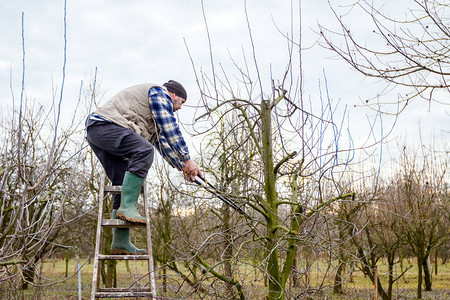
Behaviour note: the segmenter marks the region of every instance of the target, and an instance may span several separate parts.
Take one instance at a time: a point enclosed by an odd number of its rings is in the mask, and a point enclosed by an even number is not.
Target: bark
[[[160,268],[162,268],[162,272],[163,288],[163,293],[166,294],[167,292],[167,269],[165,265],[164,265]]]
[[[343,293],[342,284],[342,275],[344,267],[344,256],[343,249],[340,247],[338,252],[339,256],[339,264],[335,274],[333,292],[333,294],[341,294]],[[344,228],[340,222],[339,227],[339,242],[342,242],[344,239]]]
[[[294,258],[292,270],[291,281],[292,279],[291,283],[292,287],[296,288],[297,287],[299,283],[299,279],[295,268],[297,265],[297,257],[295,256]]]
[[[417,298],[421,299],[422,297],[422,291],[423,273],[423,262],[422,264],[423,259],[422,257],[418,255],[417,257],[418,273],[417,291]]]
[[[429,259],[429,255],[428,255],[423,259],[422,263],[423,267],[424,277],[425,291],[431,291],[432,289],[431,272],[428,257]]]
[[[67,279],[68,275],[69,262],[70,258],[69,255],[69,251],[67,250],[65,250],[65,276]]]
[[[104,282],[105,286],[109,288],[114,286],[115,288],[114,284],[116,281],[115,277],[116,269],[116,262],[113,260],[108,260],[103,263],[106,265],[106,270]],[[109,233],[105,235],[105,247],[107,244],[106,254],[110,254],[110,247],[112,240],[112,235]]]
[[[343,264],[344,263],[340,262],[335,274],[334,281],[333,294],[343,294],[342,283]]]
[[[232,239],[230,229],[230,214],[228,206],[224,203],[223,208],[224,212],[223,217],[224,223],[223,221],[224,243],[224,272],[225,276],[229,278],[234,278],[232,269],[231,260],[233,256],[233,250],[232,246],[230,242]],[[226,290],[227,288],[226,296],[230,298],[233,294],[233,285],[230,283],[226,283]]]
[[[435,255],[434,268],[435,266],[434,271],[435,275],[438,275],[438,259],[439,251],[440,247],[437,247],[435,250]]]
[[[384,290],[382,286],[382,284],[378,276],[377,277],[377,290],[379,295],[381,295],[383,300],[391,300],[391,298]],[[372,275],[372,280],[374,283],[374,279]]]
[[[23,277],[21,289],[23,290],[27,290],[29,286],[29,283],[33,283],[34,281],[35,267],[33,266],[27,266],[23,268],[22,273]]]
[[[268,258],[267,270],[269,277],[269,294],[268,299],[284,299],[283,290],[278,258],[278,214],[278,208],[275,181],[273,157],[271,122],[271,106],[270,102],[266,100],[262,100],[261,105],[262,155],[262,159],[264,171],[264,189],[269,212],[267,215],[267,222],[266,226],[267,230],[266,247]]]
[[[394,280],[394,267],[395,253],[392,253],[388,254],[388,268],[389,272],[388,277],[388,287],[387,294],[390,300],[391,298],[392,300],[392,292]]]
[[[372,283],[373,284],[375,284],[375,279],[374,268],[376,264],[375,259],[374,257],[370,258],[368,258],[365,256],[363,248],[353,239],[352,238],[353,243],[357,248],[358,253],[362,266],[362,270],[364,274],[368,276]],[[389,296],[385,291],[379,278],[378,276],[377,278],[377,289],[378,293],[382,298],[384,300],[390,300]],[[369,260],[373,262],[374,263],[370,263]]]

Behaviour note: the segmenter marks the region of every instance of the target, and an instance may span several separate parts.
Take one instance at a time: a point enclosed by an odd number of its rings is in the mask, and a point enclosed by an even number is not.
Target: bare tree
[[[373,2],[363,0],[348,6],[345,13],[329,4],[339,24],[339,30],[319,25],[324,47],[328,48],[337,54],[353,68],[367,77],[379,78],[389,83],[384,92],[395,86],[406,87],[406,93],[399,93],[400,101],[404,107],[414,98],[420,97],[426,100],[448,105],[447,94],[450,90],[448,86],[449,67],[450,63],[448,52],[448,45],[450,41],[450,33],[448,25],[449,4],[441,0],[422,1],[416,0],[408,2],[408,6],[394,2],[395,9],[383,10],[382,3]],[[351,28],[346,22],[353,14],[364,14],[372,23],[374,28],[370,38],[366,40],[358,35],[360,28]],[[400,12],[404,12],[402,16],[392,17]],[[363,33],[367,38],[368,32]]]
[[[75,160],[79,146],[72,138],[79,136],[77,131],[70,127],[65,130],[59,130],[56,136],[56,130],[49,117],[51,112],[40,106],[36,108],[25,102],[20,119],[17,114],[12,114],[10,121],[2,124],[2,140],[4,141],[0,158],[2,162],[1,193],[2,200],[0,224],[1,231],[0,238],[2,263],[4,267],[1,277],[2,281],[18,275],[9,273],[11,265],[20,264],[23,277],[23,283],[22,288],[27,288],[29,283],[33,283],[36,264],[59,248],[71,247],[61,242],[60,235],[67,224],[75,219],[82,217],[85,212],[74,216],[71,211],[89,198],[86,189],[77,186],[84,181],[83,174],[76,171],[77,167]],[[49,132],[55,132],[55,139]]]
[[[295,57],[292,53],[301,52],[298,43],[288,39],[286,70],[279,79],[272,77],[265,82],[256,55],[256,46],[252,38],[252,29],[247,18],[252,53],[249,58],[244,54],[240,66],[232,56],[231,61],[236,65],[235,74],[216,63],[212,43],[210,55],[212,72],[207,73],[193,65],[202,99],[201,105],[207,111],[196,118],[199,132],[207,136],[218,135],[219,140],[205,151],[214,155],[203,156],[204,164],[210,167],[215,179],[225,178],[220,181],[222,192],[247,209],[250,219],[240,217],[246,229],[239,232],[247,234],[234,240],[234,248],[241,250],[233,254],[233,260],[248,263],[250,253],[257,252],[260,256],[252,266],[262,273],[268,284],[267,299],[282,299],[287,296],[286,285],[295,267],[294,263],[302,245],[312,242],[318,247],[326,247],[321,240],[329,238],[314,236],[321,231],[316,226],[322,218],[322,211],[334,202],[352,197],[353,193],[341,188],[342,173],[351,162],[351,143],[343,135],[343,124],[337,121],[336,107],[325,88],[326,96],[316,98],[313,104],[303,99],[301,57]],[[200,263],[217,278],[232,284],[238,289],[245,283],[216,272],[214,266],[225,264],[224,259],[208,261],[197,256]],[[300,296],[314,290],[308,286],[301,291],[295,290],[289,296]],[[196,252],[203,252],[204,242]],[[243,251],[245,245],[254,251]],[[317,290],[323,286],[323,281],[317,284]],[[232,77],[239,78],[237,83],[231,81]],[[211,125],[203,125],[205,120]],[[344,150],[345,141],[349,142]]]
[[[378,293],[384,299],[393,299],[393,286],[412,266],[403,268],[403,260],[405,256],[414,255],[417,259],[418,274],[417,289],[418,298],[422,298],[422,285],[425,284],[425,290],[431,290],[431,272],[429,264],[429,255],[447,240],[448,224],[446,220],[446,212],[449,204],[445,195],[448,159],[445,154],[439,157],[438,152],[423,149],[423,153],[411,152],[404,145],[398,159],[391,163],[395,174],[388,180],[381,179],[375,184],[376,176],[365,178],[358,187],[352,186],[360,201],[342,202],[335,205],[338,209],[336,216],[340,241],[348,240],[356,252],[357,265],[374,285],[376,280]],[[375,276],[375,268],[386,258],[388,270],[387,281],[383,279],[384,275]],[[401,267],[400,273],[395,274],[395,266],[399,262]],[[340,273],[338,279],[337,285],[343,280]],[[342,263],[342,255],[339,251],[338,257]],[[352,259],[351,251],[346,253]],[[339,247],[345,243],[339,242]],[[341,234],[342,229],[346,235]]]
[[[76,108],[68,122],[63,122],[61,108],[63,97],[66,58],[64,49],[64,59],[62,71],[62,85],[53,91],[53,99],[47,99],[48,107],[41,105],[26,96],[25,77],[26,73],[24,15],[22,14],[22,79],[19,102],[11,83],[11,111],[4,111],[1,125],[1,168],[0,195],[1,199],[0,216],[0,255],[1,259],[0,282],[16,278],[19,274],[22,279],[22,289],[27,289],[30,283],[35,284],[34,280],[41,270],[37,270],[37,264],[62,249],[68,249],[79,254],[81,242],[75,246],[67,235],[70,230],[70,223],[79,220],[89,212],[89,205],[82,205],[91,201],[89,191],[90,185],[86,184],[86,171],[81,152],[83,144],[83,137],[77,112],[81,97],[81,87]],[[52,284],[40,277],[37,285]]]
[[[444,211],[448,211],[448,201],[445,197],[446,182],[448,165],[448,157],[444,157],[438,158],[436,153],[429,151],[424,151],[420,156],[416,153],[408,154],[405,147],[400,160],[400,171],[401,176],[398,180],[398,192],[403,201],[405,218],[402,224],[410,246],[417,259],[418,272],[417,293],[418,298],[422,298],[422,281],[424,281],[426,291],[430,291],[432,287],[431,276],[431,269],[428,262],[432,251],[447,239],[448,225]]]
[[[396,187],[391,185],[382,183],[376,186],[362,186],[358,188],[354,188],[356,192],[358,200],[346,203],[340,203],[338,215],[339,236],[342,241],[349,240],[351,247],[347,250],[354,249],[355,253],[353,256],[351,251],[345,253],[354,264],[361,270],[374,285],[376,284],[378,294],[385,300],[392,299],[393,294],[392,290],[395,282],[401,278],[406,273],[409,268],[407,268],[398,275],[394,275],[394,267],[400,260],[400,252],[405,243],[407,233],[402,230],[403,218],[403,211],[401,208],[402,201],[398,199]],[[387,280],[382,280],[380,273],[376,274],[376,268],[385,257],[388,265]],[[387,281],[387,287],[382,283]],[[341,281],[343,276],[338,276]],[[371,181],[367,177],[365,181]],[[340,243],[341,248],[343,243]]]

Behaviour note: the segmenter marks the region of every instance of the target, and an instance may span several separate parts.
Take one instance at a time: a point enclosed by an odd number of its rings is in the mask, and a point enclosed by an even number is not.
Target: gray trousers
[[[112,123],[102,122],[95,122],[87,125],[87,140],[90,146],[100,161],[113,185],[122,185],[125,172],[128,171],[142,178],[145,178],[153,162],[154,156],[154,147],[146,140],[131,130]],[[120,205],[120,194],[113,196],[113,209],[118,209]]]

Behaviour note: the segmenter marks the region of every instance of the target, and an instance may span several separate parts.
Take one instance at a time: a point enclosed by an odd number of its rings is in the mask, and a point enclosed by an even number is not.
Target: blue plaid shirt
[[[190,159],[189,151],[178,125],[173,110],[173,103],[171,97],[163,88],[158,87],[154,87],[149,90],[149,105],[158,128],[159,135],[157,140],[154,144],[155,147],[167,162],[173,167],[181,171],[184,165],[184,162]],[[91,114],[87,120],[87,126],[89,126],[95,122],[111,122],[111,121],[99,115]]]
[[[190,159],[189,151],[184,139],[179,128],[178,124],[174,115],[172,100],[168,93],[163,89],[159,87],[154,87],[149,90],[149,99],[150,107],[157,125],[159,128],[159,134],[158,139],[154,145],[155,147],[171,166],[181,170],[184,165],[184,162]]]

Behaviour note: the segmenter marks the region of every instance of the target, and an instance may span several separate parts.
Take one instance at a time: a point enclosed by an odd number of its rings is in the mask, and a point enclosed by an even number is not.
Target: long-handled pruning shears
[[[194,180],[195,183],[200,186],[204,188],[218,198],[234,209],[241,214],[250,219],[250,216],[247,214],[245,212],[241,207],[227,197],[222,194],[216,187],[209,182],[203,178],[199,176],[196,176]]]

